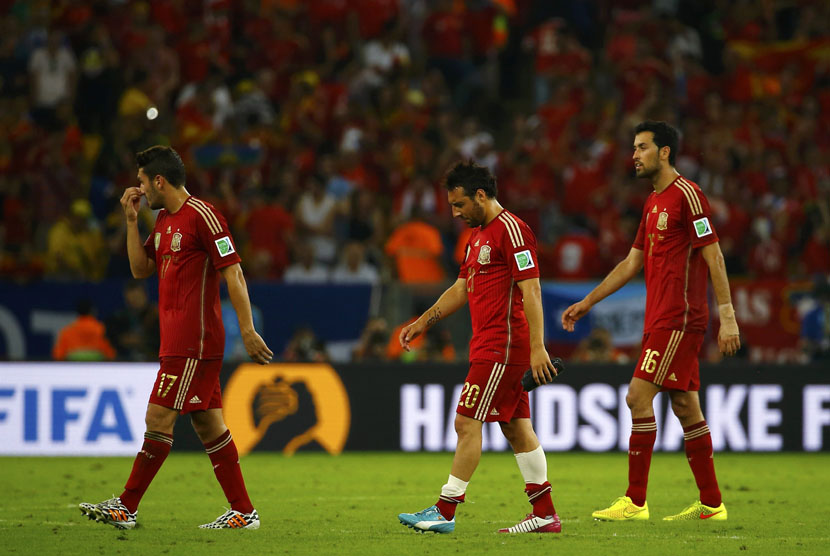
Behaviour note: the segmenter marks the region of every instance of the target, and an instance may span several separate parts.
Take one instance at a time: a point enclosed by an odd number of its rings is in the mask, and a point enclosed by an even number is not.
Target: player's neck
[[[660,193],[673,183],[679,174],[673,166],[666,166],[655,176],[652,182],[653,187],[656,193]]]
[[[498,216],[504,209],[496,199],[495,199],[485,201],[485,216],[484,227],[488,224]]]
[[[184,186],[182,187],[171,191],[165,200],[164,206],[168,213],[173,214],[179,211],[190,195]]]

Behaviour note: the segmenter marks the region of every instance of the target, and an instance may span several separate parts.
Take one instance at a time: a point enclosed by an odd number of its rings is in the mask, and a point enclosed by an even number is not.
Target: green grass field
[[[677,512],[698,496],[683,454],[656,454],[652,465],[649,499],[651,521],[630,523],[596,523],[589,515],[625,491],[627,467],[625,454],[548,454],[549,476],[554,486],[554,501],[564,525],[561,535],[498,535],[494,530],[517,522],[529,509],[512,454],[485,454],[457,516],[456,530],[452,535],[418,534],[397,523],[397,513],[416,511],[432,504],[449,471],[451,454],[352,453],[336,457],[320,454],[303,454],[288,458],[278,455],[251,455],[241,460],[249,490],[263,522],[259,531],[209,531],[196,528],[223,513],[225,501],[205,455],[172,452],[141,504],[136,530],[122,531],[86,520],[76,508],[79,501],[97,502],[120,492],[132,462],[126,458],[1,458],[0,553],[11,554],[420,554],[634,554],[638,556],[682,554],[827,554],[830,550],[830,529],[826,501],[830,488],[830,454],[717,454],[716,464],[729,515],[729,522],[663,523],[662,516]]]

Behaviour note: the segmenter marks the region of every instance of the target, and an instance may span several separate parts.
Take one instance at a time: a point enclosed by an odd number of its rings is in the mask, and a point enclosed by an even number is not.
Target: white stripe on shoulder
[[[213,209],[201,200],[193,197],[191,197],[192,201],[196,204],[200,205],[204,209],[208,215],[212,220],[217,228],[221,233],[222,227],[220,222]]]
[[[210,213],[209,209],[192,201],[192,196],[187,202],[187,204],[201,215],[212,234],[217,234],[221,232],[221,227],[215,221],[215,216]]]
[[[521,231],[521,227],[516,219],[512,214],[503,211],[502,216],[504,216],[507,221],[511,222],[517,235],[518,241],[518,246],[524,245],[523,235]]]
[[[696,191],[690,184],[681,177],[679,177],[676,183],[686,197],[694,216],[702,213],[702,207]]]

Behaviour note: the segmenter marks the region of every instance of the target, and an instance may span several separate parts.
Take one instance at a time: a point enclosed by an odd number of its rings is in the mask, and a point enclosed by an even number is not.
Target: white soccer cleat
[[[556,514],[548,518],[543,518],[532,514],[527,514],[525,519],[512,527],[500,529],[498,533],[557,533],[561,532],[561,523],[558,515]]]
[[[258,513],[255,509],[249,514],[246,514],[230,509],[210,523],[200,525],[199,528],[210,529],[259,529],[260,524]]]
[[[136,525],[136,520],[137,512],[131,514],[121,501],[119,497],[115,497],[97,504],[92,504],[83,502],[79,504],[79,510],[91,520],[111,525],[120,529],[133,529]]]

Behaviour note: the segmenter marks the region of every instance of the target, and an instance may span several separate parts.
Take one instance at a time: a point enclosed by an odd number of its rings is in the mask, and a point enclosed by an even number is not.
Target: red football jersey
[[[225,338],[220,306],[218,270],[241,261],[224,217],[212,205],[191,196],[175,214],[163,209],[159,212],[153,232],[143,244],[147,255],[155,260],[159,280],[160,357],[181,356],[198,359],[215,359],[223,357]]]
[[[505,209],[489,223],[473,230],[467,244],[466,256],[459,273],[459,278],[466,279],[468,299],[473,333],[470,345],[470,360],[482,360],[514,365],[524,365],[530,363],[530,347],[529,330],[523,307],[523,295],[516,282],[539,277],[535,235],[527,225]]]
[[[704,332],[708,321],[707,289],[708,268],[699,248],[719,240],[712,224],[708,201],[697,184],[679,176],[661,193],[652,192],[646,200],[641,221],[633,247],[644,251],[644,266],[647,294],[644,329],[646,333],[656,329],[665,329],[694,332]]]

